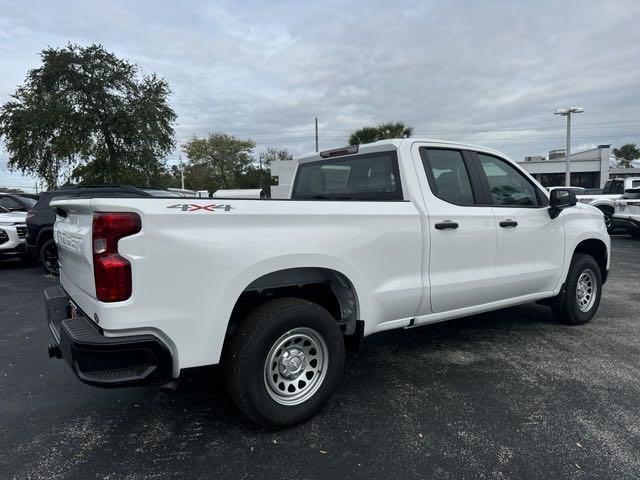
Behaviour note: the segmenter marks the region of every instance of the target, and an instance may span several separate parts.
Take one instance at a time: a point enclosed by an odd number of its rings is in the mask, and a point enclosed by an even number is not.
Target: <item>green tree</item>
[[[621,146],[620,148],[614,148],[613,151],[614,154],[619,161],[620,166],[624,168],[630,168],[630,162],[636,159],[640,158],[640,149],[638,149],[636,144],[629,143]]]
[[[42,65],[28,72],[25,82],[0,109],[0,132],[10,156],[8,165],[11,169],[38,176],[50,187],[56,186],[62,177],[70,177],[86,183],[121,183],[150,184],[167,173],[164,158],[174,147],[174,123],[176,115],[166,102],[170,92],[167,82],[154,74],[140,77],[137,66],[112,54],[99,45],[81,46],[70,44],[63,48],[47,48],[41,52]]]
[[[269,167],[273,161],[284,161],[293,160],[292,154],[285,149],[268,148],[266,151],[260,154],[260,164]]]
[[[211,134],[205,138],[194,137],[182,147],[189,159],[185,169],[186,184],[192,189],[206,189],[213,192],[219,189],[227,189],[236,187],[239,177],[251,167],[254,161],[252,154],[255,144],[251,139],[240,139],[221,132]]]
[[[408,126],[401,122],[388,122],[379,125],[376,127],[364,127],[352,133],[348,139],[349,145],[355,145],[374,142],[382,139],[405,138],[411,137],[413,133],[413,127]]]

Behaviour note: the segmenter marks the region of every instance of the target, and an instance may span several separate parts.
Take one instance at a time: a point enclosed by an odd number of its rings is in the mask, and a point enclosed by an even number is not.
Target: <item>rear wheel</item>
[[[605,225],[608,233],[611,233],[613,230],[613,217],[614,211],[612,208],[608,207],[598,207],[602,212],[604,216],[605,220]]]
[[[578,253],[574,255],[566,280],[564,292],[558,296],[552,306],[554,314],[558,319],[568,324],[577,325],[589,322],[595,314],[600,303],[602,288],[602,280],[599,266],[595,259],[587,254]]]
[[[292,425],[308,419],[324,406],[341,378],[344,365],[344,343],[341,332],[334,318],[321,306],[305,300],[294,298],[284,298],[270,301],[262,305],[247,316],[232,339],[224,359],[224,365],[229,393],[236,406],[252,420],[264,426],[276,428]]]
[[[59,273],[59,269],[57,248],[54,240],[49,238],[42,246],[40,250],[40,260],[46,273],[57,276]]]

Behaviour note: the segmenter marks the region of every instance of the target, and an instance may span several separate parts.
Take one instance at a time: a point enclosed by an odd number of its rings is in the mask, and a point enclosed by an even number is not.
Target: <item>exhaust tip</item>
[[[48,352],[49,358],[54,358],[61,359],[63,358],[62,353],[59,346],[57,345],[53,345],[49,344],[48,347]]]

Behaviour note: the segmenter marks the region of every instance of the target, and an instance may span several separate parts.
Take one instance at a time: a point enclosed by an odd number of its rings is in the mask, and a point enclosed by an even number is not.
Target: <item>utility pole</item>
[[[563,109],[558,109],[553,113],[556,115],[566,116],[567,120],[565,160],[565,186],[571,186],[570,179],[571,172],[570,165],[570,150],[571,142],[570,144],[571,126],[571,113],[583,113],[584,109],[580,107],[571,107]]]
[[[179,156],[179,160],[181,177],[181,189],[183,190],[185,189],[184,178],[184,169],[183,165],[180,154]]]
[[[319,118],[315,117],[315,151],[318,152],[319,150],[318,131],[318,119]]]

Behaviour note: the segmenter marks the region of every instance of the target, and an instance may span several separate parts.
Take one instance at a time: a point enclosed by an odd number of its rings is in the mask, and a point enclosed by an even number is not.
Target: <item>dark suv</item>
[[[41,193],[38,201],[32,209],[28,212],[26,222],[27,227],[26,246],[27,252],[40,260],[46,272],[57,275],[59,269],[57,251],[53,236],[53,228],[56,218],[56,214],[50,206],[50,201],[64,198],[125,197],[135,198],[142,197],[179,197],[175,193],[163,190],[145,187],[140,188],[120,185],[103,185],[91,186],[80,185],[76,186],[66,186],[56,190]]]

